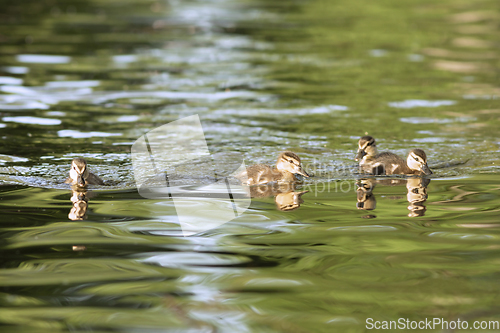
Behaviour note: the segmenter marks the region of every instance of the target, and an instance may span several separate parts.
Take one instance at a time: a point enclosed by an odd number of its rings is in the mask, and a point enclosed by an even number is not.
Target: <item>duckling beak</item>
[[[301,175],[306,177],[310,177],[304,169],[300,166],[297,168],[296,169],[296,173],[300,174]]]
[[[430,175],[434,173],[429,169],[429,168],[427,164],[427,163],[423,165],[421,171],[426,175]]]
[[[85,186],[86,184],[85,180],[83,176],[84,175],[79,174],[77,177],[77,185],[80,186]]]
[[[355,158],[355,161],[358,161],[362,159],[366,154],[366,152],[362,149],[358,149],[357,154]]]

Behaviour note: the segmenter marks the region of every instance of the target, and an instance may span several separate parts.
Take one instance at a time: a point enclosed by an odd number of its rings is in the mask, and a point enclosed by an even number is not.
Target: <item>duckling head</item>
[[[294,174],[299,174],[306,177],[310,177],[302,167],[301,162],[299,156],[292,152],[286,151],[279,155],[277,162],[276,167],[279,171],[287,171]]]
[[[409,152],[407,160],[407,164],[410,169],[423,172],[426,175],[431,175],[432,173],[427,164],[427,160],[425,152],[421,149],[414,149]]]
[[[364,136],[359,139],[358,145],[358,149],[355,161],[357,161],[375,156],[378,154],[375,139],[371,136]]]
[[[76,185],[81,186],[85,186],[87,182],[86,180],[89,176],[89,172],[87,168],[87,164],[84,158],[74,158],[71,165],[70,173],[70,177]]]

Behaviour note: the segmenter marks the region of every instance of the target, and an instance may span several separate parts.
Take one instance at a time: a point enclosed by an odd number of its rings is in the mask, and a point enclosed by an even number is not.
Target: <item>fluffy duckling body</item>
[[[303,175],[301,176],[310,177],[302,167],[300,157],[294,153],[289,151],[285,151],[279,155],[277,162],[275,167],[261,164],[251,166],[235,177],[242,181],[246,185],[252,185],[265,184],[273,182],[293,182],[298,180],[296,174]]]
[[[94,185],[104,185],[103,180],[94,174],[89,171],[86,160],[82,158],[74,158],[72,162],[70,172],[68,177],[65,182],[70,184],[75,185],[82,187],[86,186],[87,184]]]
[[[356,161],[360,161],[359,165],[363,172],[376,175],[390,175],[395,174],[418,175],[430,175],[432,173],[427,164],[427,160],[425,152],[421,149],[412,149],[409,153],[406,161],[397,155],[389,152],[378,153],[375,140],[372,136],[365,136],[359,139]]]

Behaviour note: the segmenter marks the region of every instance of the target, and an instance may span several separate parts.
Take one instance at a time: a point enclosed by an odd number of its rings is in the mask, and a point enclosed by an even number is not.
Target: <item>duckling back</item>
[[[393,153],[389,152],[383,152],[371,158],[361,161],[360,166],[363,172],[376,175],[380,175],[403,174],[408,173],[409,168],[406,166],[406,161],[397,155]]]
[[[259,164],[248,167],[245,171],[235,177],[245,182],[246,185],[253,185],[264,184],[272,182],[291,181],[297,180],[295,176],[291,173],[286,171],[281,171],[274,167],[267,165],[262,164]]]
[[[356,161],[360,160],[359,166],[362,172],[377,175],[389,175],[396,174],[419,175],[423,174],[428,175],[432,174],[432,173],[427,164],[427,160],[425,152],[421,149],[414,149],[409,152],[407,160],[405,160],[392,152],[386,152],[378,153],[375,140],[372,136],[364,136],[359,139],[357,155],[355,159]]]
[[[279,154],[275,168],[267,165],[260,164],[248,167],[247,169],[235,177],[239,179],[244,185],[254,185],[265,184],[273,182],[294,182],[299,179],[294,174],[299,174],[305,177],[309,177],[306,171],[302,168],[301,161],[298,155],[290,151],[286,151]]]

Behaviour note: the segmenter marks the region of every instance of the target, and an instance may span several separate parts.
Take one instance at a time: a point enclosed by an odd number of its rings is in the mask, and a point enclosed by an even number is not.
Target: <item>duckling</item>
[[[68,183],[82,187],[88,184],[95,185],[104,185],[103,180],[94,174],[89,171],[87,167],[87,162],[82,158],[74,158],[72,162],[70,171],[69,176],[64,183]]]
[[[383,163],[380,163],[385,160],[391,160],[391,162],[401,165],[405,164],[405,161],[397,155],[389,152],[384,152],[379,154],[376,145],[375,139],[370,136],[364,136],[359,139],[358,145],[358,149],[355,161],[360,161],[359,165],[362,171],[373,174],[378,175],[385,174],[385,168]],[[383,161],[379,161],[380,158]]]
[[[394,153],[386,152],[378,153],[375,140],[372,136],[363,136],[359,141],[358,145],[359,147],[357,152],[356,161],[361,160],[359,164],[362,171],[372,174],[379,175],[403,174],[414,175],[430,175],[432,173],[427,164],[427,160],[425,152],[421,149],[412,149],[409,153],[406,161]]]
[[[236,176],[245,185],[253,185],[264,184],[272,182],[293,182],[298,180],[296,174],[303,175],[301,176],[310,177],[302,167],[300,157],[294,153],[289,151],[285,151],[280,154],[275,167],[261,164],[251,166],[241,173]]]

